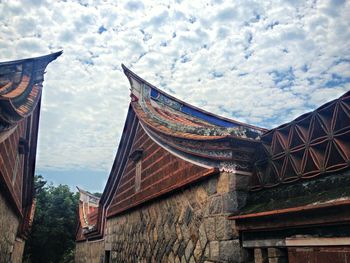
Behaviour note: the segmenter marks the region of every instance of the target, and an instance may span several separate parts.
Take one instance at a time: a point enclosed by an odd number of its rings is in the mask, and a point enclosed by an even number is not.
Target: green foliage
[[[102,195],[102,193],[96,192],[92,194],[97,197],[101,197]]]
[[[35,176],[35,184],[37,203],[34,220],[30,237],[26,243],[24,261],[30,263],[68,263],[73,262],[74,257],[75,237],[75,233],[77,225],[77,213],[79,194],[71,192],[67,185],[62,185],[56,186],[43,184],[44,181],[42,176]]]

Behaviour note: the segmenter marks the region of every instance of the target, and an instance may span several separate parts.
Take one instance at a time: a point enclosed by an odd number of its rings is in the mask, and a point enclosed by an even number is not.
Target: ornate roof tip
[[[128,72],[129,74],[131,72],[129,68],[127,68],[122,62],[121,66],[125,75],[128,76]]]
[[[91,198],[100,200],[99,199],[101,198],[93,194],[88,191],[82,189],[77,186],[76,187],[78,191],[81,196],[89,196]]]
[[[4,140],[12,133],[19,122],[33,113],[40,100],[43,85],[45,70],[48,64],[61,55],[64,51],[60,51],[39,57],[3,62],[0,63],[0,142]]]
[[[59,50],[61,51],[58,51],[50,54],[52,55],[56,58],[55,59],[63,54],[63,50]]]
[[[45,61],[48,63],[49,63],[57,58],[61,55],[63,54],[63,50],[59,50],[61,51],[54,52],[49,54],[36,57],[27,58],[23,59],[15,60],[10,61],[0,62],[0,66],[5,66],[18,64],[31,62],[40,61]]]

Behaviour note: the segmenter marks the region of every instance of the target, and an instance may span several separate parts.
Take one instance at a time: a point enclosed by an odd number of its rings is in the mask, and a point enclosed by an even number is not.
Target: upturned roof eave
[[[58,57],[63,53],[63,50],[60,50],[60,51],[45,55],[36,57],[29,58],[16,60],[1,62],[0,61],[0,66],[4,66],[11,65],[19,64],[23,63],[28,62],[45,59],[51,59],[51,61],[54,60]]]
[[[224,121],[231,123],[235,125],[242,126],[253,129],[263,132],[267,132],[269,130],[268,129],[248,124],[241,122],[225,117],[217,115],[190,104],[175,97],[158,88],[142,78],[128,68],[123,64],[122,63],[122,68],[129,81],[130,85],[131,85],[130,75],[141,82],[151,87],[151,88],[175,101],[190,108],[200,112],[204,114]]]

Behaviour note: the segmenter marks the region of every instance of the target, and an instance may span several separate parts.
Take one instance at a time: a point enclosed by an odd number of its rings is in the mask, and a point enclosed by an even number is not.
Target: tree
[[[75,233],[77,225],[77,212],[79,197],[78,193],[72,193],[67,185],[63,185],[53,186],[52,184],[47,186],[42,176],[36,176],[35,179],[36,199],[37,197],[36,209],[30,238],[27,240],[24,254],[25,262],[40,263],[64,263],[73,262],[74,249],[75,245]]]

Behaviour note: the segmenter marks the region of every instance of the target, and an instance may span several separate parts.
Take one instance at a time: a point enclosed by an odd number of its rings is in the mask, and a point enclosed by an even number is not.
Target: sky
[[[63,50],[63,55],[49,65],[45,77],[41,114],[36,172],[55,184],[67,184],[73,189],[78,186],[93,192],[102,192],[111,169],[121,135],[129,103],[129,84],[121,68],[121,62],[149,82],[180,99],[214,113],[244,122],[267,128],[273,128],[338,97],[350,89],[350,1],[340,0],[305,1],[301,0],[258,1],[247,0],[223,1],[219,0],[163,1],[97,1],[0,0],[0,61],[33,57]]]

